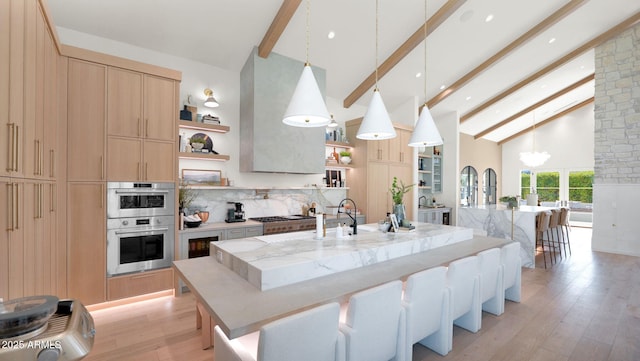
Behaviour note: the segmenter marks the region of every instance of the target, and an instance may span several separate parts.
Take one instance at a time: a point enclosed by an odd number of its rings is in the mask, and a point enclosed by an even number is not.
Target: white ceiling
[[[59,26],[195,60],[222,68],[239,72],[253,47],[259,44],[281,5],[281,0],[48,0],[54,23]],[[427,38],[427,100],[439,94],[441,85],[450,85],[546,18],[568,2],[551,0],[468,0]],[[568,16],[507,56],[431,109],[435,117],[454,110],[464,114],[640,11],[640,0],[589,0]],[[311,2],[309,60],[314,65],[327,69],[327,96],[343,100],[376,68],[375,0],[315,0]],[[461,124],[461,132],[474,135],[594,72],[594,51],[589,51],[547,75],[533,82]],[[379,17],[378,58],[380,64],[424,23],[424,0],[379,0]],[[421,44],[378,82],[386,106],[390,111],[415,96],[424,101],[424,78],[417,78],[415,73],[424,72],[425,48]],[[306,0],[303,1],[272,51],[303,61],[306,57]],[[558,111],[593,96],[593,81],[536,110],[535,122],[541,121]],[[532,125],[534,114],[528,114],[482,137],[490,140],[499,141]],[[430,18],[447,0],[428,0],[428,14]],[[370,99],[369,91],[356,102],[366,107]],[[330,30],[337,34],[333,40],[326,38]],[[484,22],[489,13],[495,17],[491,22]]]

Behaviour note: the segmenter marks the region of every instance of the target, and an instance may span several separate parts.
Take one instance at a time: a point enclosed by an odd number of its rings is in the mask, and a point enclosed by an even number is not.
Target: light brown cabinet
[[[176,111],[177,107],[176,96],[176,82],[173,80],[109,66],[107,86],[107,131],[109,136],[107,146],[109,154],[107,161],[107,179],[113,181],[167,181],[171,182],[175,180],[175,155]]]
[[[159,270],[109,278],[107,282],[108,286],[108,300],[114,300],[167,290],[173,288],[173,270],[169,268]]]
[[[0,298],[9,299],[42,294],[52,294],[66,298],[66,284],[61,279],[66,279],[66,257],[59,257],[67,252],[65,242],[57,237],[57,224],[59,220],[56,207],[60,180],[56,171],[58,153],[58,88],[59,84],[58,67],[59,55],[43,10],[38,0],[0,1],[0,79],[0,137],[3,141],[0,150],[0,230]]]
[[[389,140],[371,141],[365,141],[356,138],[357,131],[363,118],[346,121],[347,137],[354,140],[353,154],[354,166],[350,171],[350,180],[348,196],[353,199],[367,217],[368,222],[375,222],[384,218],[387,212],[392,212],[393,204],[389,190],[394,176],[408,185],[413,183],[413,150],[407,146],[411,131],[408,127],[400,125],[394,125],[398,137]],[[413,197],[411,192],[404,196],[406,217],[412,220],[412,211]],[[360,162],[359,159],[366,159],[366,162]]]
[[[67,121],[68,143],[67,166],[68,181],[100,181],[105,180],[105,143],[106,139],[105,130],[106,98],[106,66],[90,62],[73,59],[68,60],[68,86]]]
[[[84,304],[93,304],[106,301],[106,226],[105,193],[104,182],[69,183],[67,207],[69,220],[68,237],[69,260],[68,265],[68,294],[70,298],[78,299]]]

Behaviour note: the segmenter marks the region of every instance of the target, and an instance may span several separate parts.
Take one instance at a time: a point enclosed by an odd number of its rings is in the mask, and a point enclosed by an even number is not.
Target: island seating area
[[[332,302],[347,304],[351,296],[359,292],[397,280],[406,281],[409,276],[419,272],[441,266],[446,266],[455,261],[468,257],[475,257],[478,253],[494,248],[501,248],[513,242],[509,240],[479,236],[474,236],[468,239],[428,250],[345,271],[339,272],[262,291],[240,275],[216,260],[215,256],[175,261],[174,268],[177,277],[183,280],[195,296],[198,310],[197,326],[202,328],[202,345],[205,349],[213,344],[213,330],[216,325],[228,339],[234,339],[260,330],[262,326],[297,313]],[[518,282],[506,296],[519,302],[520,286],[520,267],[516,266],[518,276],[508,277]],[[510,257],[519,265],[520,261],[517,250]],[[469,278],[479,279],[480,266],[475,274],[466,274]]]

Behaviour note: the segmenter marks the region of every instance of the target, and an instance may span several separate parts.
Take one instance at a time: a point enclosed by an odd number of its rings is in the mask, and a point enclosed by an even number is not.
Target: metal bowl
[[[201,221],[185,221],[185,224],[187,228],[195,228],[199,226],[203,222]]]
[[[34,296],[15,299],[0,303],[0,338],[8,338],[18,336],[38,329],[46,324],[51,316],[56,312],[59,299],[54,296],[44,295],[46,296]]]

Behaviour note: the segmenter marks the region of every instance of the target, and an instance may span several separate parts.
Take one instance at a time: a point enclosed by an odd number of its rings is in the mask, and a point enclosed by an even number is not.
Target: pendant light
[[[520,160],[527,166],[531,168],[535,168],[544,164],[550,157],[550,156],[546,151],[542,152],[537,152],[535,149],[536,145],[535,138],[535,124],[536,126],[535,117],[535,110],[533,113],[533,126],[532,133],[533,139],[532,144],[532,152],[520,152]]]
[[[436,126],[427,104],[427,42],[427,1],[425,0],[425,5],[424,9],[425,13],[424,33],[424,63],[425,67],[424,76],[424,88],[425,102],[411,137],[408,145],[412,147],[429,147],[443,144],[442,138]]]
[[[291,126],[304,127],[318,127],[327,126],[330,122],[330,116],[319,88],[311,68],[309,61],[309,28],[310,6],[310,0],[307,0],[306,21],[306,60],[301,77],[298,82],[283,119],[283,123]]]
[[[357,139],[370,140],[379,140],[388,139],[396,137],[396,133],[390,118],[378,89],[378,15],[379,1],[376,0],[376,52],[375,83],[372,100],[371,101],[356,135]]]
[[[335,120],[333,114],[331,114],[330,117],[330,123],[328,125],[329,128],[335,128],[339,125],[338,124]]]

